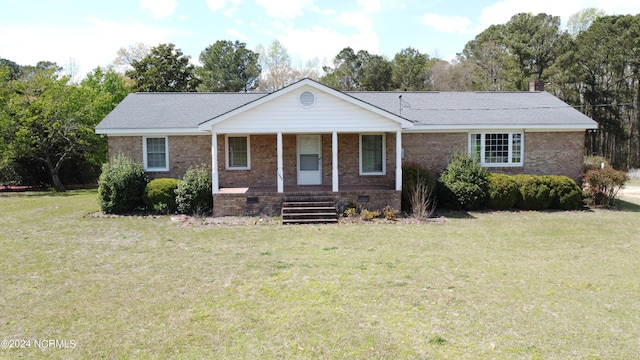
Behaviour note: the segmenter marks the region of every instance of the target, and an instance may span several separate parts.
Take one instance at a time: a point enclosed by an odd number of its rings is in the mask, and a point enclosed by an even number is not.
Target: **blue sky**
[[[564,23],[571,14],[588,7],[602,9],[608,14],[640,14],[640,1],[622,0],[476,0],[468,1],[444,0],[216,0],[2,0],[0,16],[0,56],[24,65],[33,64],[41,60],[53,61],[63,66],[71,60],[79,66],[81,75],[99,66],[106,66],[115,59],[118,49],[140,42],[153,46],[162,43],[173,43],[196,63],[201,51],[218,40],[240,40],[253,50],[260,44],[267,46],[276,38],[286,47],[296,66],[315,58],[320,64],[329,63],[342,48],[349,46],[357,51],[362,49],[391,58],[400,50],[410,46],[432,56],[449,59],[462,50],[465,44],[490,25],[504,23],[517,12],[546,13],[562,17]]]

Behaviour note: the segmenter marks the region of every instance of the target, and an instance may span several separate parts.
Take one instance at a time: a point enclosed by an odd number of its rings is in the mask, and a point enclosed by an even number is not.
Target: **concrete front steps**
[[[335,201],[331,200],[301,199],[285,199],[282,205],[282,220],[283,224],[325,223],[338,223],[338,215]]]

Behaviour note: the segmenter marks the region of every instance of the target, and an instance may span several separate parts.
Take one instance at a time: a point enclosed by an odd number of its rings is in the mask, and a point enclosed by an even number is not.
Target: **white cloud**
[[[285,28],[284,25],[281,29],[285,32],[285,35],[278,36],[278,40],[283,44],[294,58],[304,61],[316,58],[330,62],[341,50],[347,47],[351,47],[354,51],[365,50],[375,54],[379,53],[379,44],[377,35],[373,27],[373,21],[360,13],[342,13],[336,18],[342,25],[348,27],[355,28],[355,32],[343,31],[338,31],[333,27],[314,26],[308,29],[295,29],[291,27]]]
[[[356,2],[357,4],[363,11],[368,12],[380,12],[381,10],[381,1],[379,0],[357,0]]]
[[[430,13],[423,16],[422,20],[422,24],[433,28],[438,31],[448,33],[459,33],[464,34],[470,32],[469,27],[472,21],[465,17],[456,16],[450,17]]]
[[[174,14],[176,8],[176,4],[175,0],[140,0],[140,7],[147,10],[150,10],[153,15],[154,19],[162,19],[170,16]]]
[[[479,18],[482,26],[485,28],[493,24],[503,24],[509,21],[514,14],[521,13],[531,13],[535,14],[542,13],[546,13],[555,16],[559,16],[565,19],[574,13],[584,8],[589,7],[584,0],[573,1],[543,0],[531,1],[509,0],[503,0],[482,9],[481,14]]]
[[[206,0],[206,3],[210,10],[214,12],[221,9],[225,8],[228,4],[232,5],[231,8],[234,12],[236,10],[238,6],[242,4],[244,2],[241,0]]]
[[[81,67],[79,73],[83,75],[99,66],[106,66],[116,58],[118,49],[139,42],[154,46],[161,43],[169,42],[171,37],[177,33],[161,27],[150,27],[138,23],[126,24],[117,23],[113,21],[95,18],[89,18],[89,24],[85,26],[62,28],[30,27],[6,27],[0,28],[0,46],[7,54],[11,54],[11,60],[23,65],[33,65],[42,60],[52,61],[64,66],[72,57]]]
[[[503,24],[509,21],[513,15],[520,13],[544,13],[555,16],[560,16],[563,21],[567,21],[569,16],[585,8],[592,7],[605,10],[608,14],[633,13],[640,13],[640,2],[631,2],[627,0],[577,0],[569,1],[547,0],[528,1],[516,0],[499,0],[491,5],[484,7],[476,18],[472,19],[465,17],[429,13],[424,15],[421,23],[443,33],[478,34],[493,24]]]
[[[248,37],[237,30],[232,28],[230,28],[226,30],[227,34],[233,38],[233,40],[238,40],[243,42],[247,42],[248,41]]]
[[[334,16],[337,14],[336,10],[332,9],[321,9],[317,6],[313,6],[311,9],[313,12],[318,13],[324,16]]]
[[[360,35],[374,39],[374,37],[377,44],[377,37],[376,33],[374,29],[373,20],[362,13],[357,13],[345,12],[338,15],[338,19],[344,27],[354,27],[358,30]]]
[[[256,0],[257,4],[262,6],[270,17],[292,19],[304,14],[303,9],[305,9],[313,4],[313,0],[280,0],[276,1],[272,0]]]
[[[588,6],[593,7],[604,10],[608,14],[619,14],[623,15],[630,14],[636,14],[640,13],[640,2],[636,1],[624,0],[594,0],[588,2],[594,2]]]
[[[636,14],[640,12],[640,1],[618,0],[577,0],[569,1],[547,0],[528,1],[514,0],[503,0],[483,9],[479,18],[482,26],[485,28],[493,24],[503,24],[509,21],[512,16],[518,13],[525,13],[529,12],[534,14],[543,13],[561,17],[563,21],[567,21],[571,15],[583,9],[591,7],[604,10],[608,14]]]
[[[206,3],[210,10],[214,11],[214,12],[225,7],[227,0],[206,0]]]

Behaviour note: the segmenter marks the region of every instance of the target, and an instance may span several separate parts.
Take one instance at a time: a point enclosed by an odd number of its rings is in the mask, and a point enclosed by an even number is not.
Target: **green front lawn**
[[[0,242],[3,254],[0,258],[0,339],[68,340],[66,349],[59,346],[20,348],[0,348],[0,358],[227,358],[460,359],[626,359],[636,357],[640,344],[640,235],[638,231],[640,207],[624,202],[619,211],[539,212],[509,212],[454,214],[443,223],[417,224],[383,222],[360,224],[284,226],[268,221],[249,221],[250,225],[236,226],[177,222],[168,217],[86,217],[97,209],[96,191],[79,191],[62,194],[0,195]]]

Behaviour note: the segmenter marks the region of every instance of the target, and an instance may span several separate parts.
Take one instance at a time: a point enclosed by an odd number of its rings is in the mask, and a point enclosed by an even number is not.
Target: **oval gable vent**
[[[303,91],[299,96],[299,102],[303,107],[307,107],[307,108],[312,106],[315,104],[316,98],[314,94],[312,92],[308,91]]]

